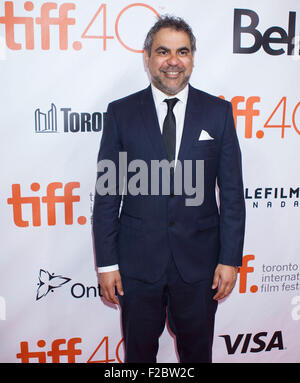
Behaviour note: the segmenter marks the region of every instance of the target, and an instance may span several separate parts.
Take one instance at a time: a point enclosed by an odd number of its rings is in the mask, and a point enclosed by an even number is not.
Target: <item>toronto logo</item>
[[[38,133],[56,133],[57,131],[57,110],[56,106],[52,103],[50,108],[47,113],[45,113],[41,112],[39,108],[35,110],[35,132]]]
[[[72,111],[72,107],[65,107],[59,108],[52,102],[48,111],[43,111],[39,108],[35,109],[34,113],[35,125],[35,133],[59,133],[59,126],[63,126],[63,133],[92,132],[100,132],[104,126],[107,116],[107,112],[78,112]]]
[[[54,289],[58,288],[70,281],[72,279],[58,275],[53,274],[55,273],[50,274],[49,272],[42,269],[40,269],[39,276],[39,280],[36,297],[36,301],[47,295],[50,291],[54,292]]]

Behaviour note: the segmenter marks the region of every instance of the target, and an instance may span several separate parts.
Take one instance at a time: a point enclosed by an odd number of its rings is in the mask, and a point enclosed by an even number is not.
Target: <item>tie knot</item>
[[[165,99],[164,102],[166,102],[168,107],[169,112],[170,110],[172,111],[175,105],[179,99],[177,98],[173,98],[169,99]]]

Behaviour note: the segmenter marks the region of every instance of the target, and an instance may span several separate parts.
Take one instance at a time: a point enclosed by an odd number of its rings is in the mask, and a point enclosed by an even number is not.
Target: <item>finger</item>
[[[101,286],[101,293],[104,298],[109,302],[118,304],[118,301],[113,291],[114,289],[114,287],[106,286]]]
[[[224,298],[229,295],[232,291],[234,287],[235,283],[233,282],[225,282],[221,283],[217,293],[213,298],[217,300],[223,299]]]
[[[218,290],[214,297],[213,298],[213,299],[218,300],[223,299],[225,296],[226,285],[225,283],[221,281],[221,283],[219,285]]]
[[[101,293],[102,297],[106,299],[108,301],[110,301],[110,296],[109,298],[108,290],[103,288],[101,288]]]
[[[116,286],[118,294],[122,296],[124,295],[123,286],[122,288],[122,283],[121,279],[118,279],[116,282]]]
[[[115,292],[115,286],[113,285],[108,289],[108,293],[109,301],[112,303],[119,304],[118,298],[116,297]]]
[[[226,295],[222,292],[217,291],[219,292],[212,298],[217,301],[218,301],[224,298],[225,296]]]
[[[213,289],[217,288],[219,283],[220,275],[216,272],[214,275],[213,283],[212,285],[212,289]]]

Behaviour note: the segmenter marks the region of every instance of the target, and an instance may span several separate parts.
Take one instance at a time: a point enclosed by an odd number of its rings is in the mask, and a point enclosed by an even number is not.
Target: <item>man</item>
[[[194,66],[195,39],[190,28],[182,19],[166,16],[159,19],[149,32],[145,40],[144,53],[145,63],[151,79],[151,85],[146,89],[109,104],[107,118],[97,161],[115,164],[117,173],[123,165],[120,161],[119,152],[126,153],[128,163],[139,159],[144,161],[150,170],[153,161],[167,161],[176,166],[169,179],[170,192],[151,195],[150,188],[152,177],[148,176],[148,193],[134,194],[124,193],[124,185],[118,177],[113,184],[117,192],[96,193],[93,226],[96,257],[102,294],[111,303],[120,303],[122,310],[122,323],[125,346],[125,362],[155,362],[158,349],[158,339],[164,329],[167,309],[169,325],[176,336],[178,353],[181,362],[211,362],[215,312],[219,301],[232,291],[236,281],[237,267],[241,266],[245,216],[240,151],[234,125],[230,103],[193,88],[188,83]],[[177,180],[186,180],[186,173],[194,186],[200,173],[203,177],[202,182],[195,186],[204,188],[204,195],[197,207],[187,203],[188,195],[184,188],[181,194],[174,192]],[[176,178],[180,164],[188,160],[197,169],[190,172],[183,168],[183,177]],[[98,166],[98,182],[105,174],[104,167]],[[216,180],[219,188],[220,207],[216,202]],[[120,207],[123,190],[124,195],[121,212]],[[159,177],[160,183],[164,181],[165,177]]]

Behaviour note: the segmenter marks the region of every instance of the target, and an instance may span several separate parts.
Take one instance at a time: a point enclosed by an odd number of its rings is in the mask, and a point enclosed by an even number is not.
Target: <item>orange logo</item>
[[[49,359],[47,356],[51,358],[50,363],[61,363],[61,357],[65,357],[68,363],[76,363],[76,355],[82,355],[82,349],[78,347],[80,346],[74,347],[82,342],[82,338],[76,337],[68,340],[63,338],[52,341],[50,351],[42,350],[46,345],[46,341],[42,339],[38,340],[36,344],[40,350],[36,351],[29,350],[29,343],[25,341],[20,342],[20,352],[16,354],[17,359],[20,359],[21,363],[31,363],[32,359],[37,359],[37,363],[48,363]],[[109,343],[109,337],[105,336],[101,340],[89,358],[86,363],[107,363],[114,362],[123,363],[123,352],[120,347],[123,343],[123,337],[114,348],[111,344],[112,342]],[[114,351],[115,357],[110,356]]]
[[[50,17],[49,14],[51,10],[57,9],[57,4],[53,2],[50,2],[42,4],[40,16],[36,18],[36,23],[41,26],[41,44],[43,50],[48,50],[50,47],[50,25],[59,25],[59,33],[60,49],[65,50],[68,48],[68,25],[75,25],[75,18],[68,18],[68,12],[75,9],[75,4],[71,3],[64,3],[59,6],[59,13],[58,17]],[[19,50],[23,47],[21,44],[15,41],[15,24],[23,24],[25,27],[25,33],[26,49],[30,50],[34,49],[34,17],[19,17],[14,15],[14,3],[11,1],[5,1],[4,16],[0,18],[0,24],[5,24],[6,38],[6,44],[9,49],[15,50]],[[31,12],[34,8],[34,4],[30,1],[26,1],[24,4],[24,8],[27,12]]]
[[[5,24],[6,46],[12,50],[21,50],[23,45],[15,40],[15,25],[23,25],[25,28],[25,50],[31,50],[35,49],[35,24],[39,25],[41,48],[43,50],[50,50],[50,40],[53,41],[50,36],[53,27],[58,27],[59,45],[59,50],[67,50],[69,46],[69,26],[76,25],[76,19],[73,17],[69,17],[69,12],[76,9],[75,3],[63,3],[58,5],[56,2],[46,2],[41,5],[39,17],[30,17],[35,6],[31,0],[24,3],[24,9],[26,12],[26,16],[16,16],[14,12],[14,1],[4,1],[4,16],[0,16],[0,24]],[[98,9],[89,22],[87,26],[81,35],[81,39],[95,39],[103,42],[103,50],[107,50],[107,41],[116,38],[113,36],[108,34],[107,29],[107,4],[100,4]],[[119,28],[120,18],[130,9],[137,7],[141,7],[153,13],[159,18],[159,13],[149,5],[142,3],[134,3],[127,6],[120,11],[116,18],[114,27],[116,37],[120,44],[126,49],[132,52],[141,53],[144,50],[131,48],[121,35]],[[82,50],[82,41],[77,40],[72,42],[72,48],[77,51]],[[96,30],[100,30],[99,35],[88,34],[92,26]],[[56,17],[49,15],[54,13],[58,9]]]
[[[260,115],[260,109],[253,105],[260,103],[261,99],[257,96],[251,96],[247,98],[243,96],[234,96],[231,100],[235,125],[238,130],[238,117],[244,117],[245,124],[244,125],[244,137],[247,139],[253,138],[254,117]],[[287,97],[282,97],[276,105],[271,113],[267,118],[265,123],[263,124],[263,128],[271,129],[272,128],[276,128],[281,130],[281,138],[285,138],[285,130],[293,127],[296,133],[300,135],[299,121],[296,119],[298,110],[300,106],[300,102],[297,103],[292,110],[289,123],[287,121]],[[266,131],[262,129],[258,129],[255,134],[256,138],[261,139],[265,136]],[[220,95],[218,98],[225,99],[224,95]],[[245,103],[244,107],[240,104]]]
[[[30,359],[37,359],[39,363],[46,363],[46,354],[52,358],[52,363],[60,363],[61,356],[67,356],[67,363],[75,363],[76,355],[81,355],[82,353],[81,349],[76,349],[75,346],[76,344],[81,343],[81,338],[70,338],[67,343],[66,348],[62,349],[60,346],[66,344],[66,339],[57,339],[53,341],[51,346],[51,350],[46,353],[45,351],[34,351],[36,352],[29,351],[28,342],[24,341],[20,343],[20,353],[16,354],[16,357],[21,360],[21,363],[30,363]],[[40,348],[45,347],[46,343],[44,340],[39,340],[36,345]]]
[[[246,104],[244,109],[239,107],[239,106],[241,102],[245,102],[245,97],[241,96],[236,96],[231,99],[235,124],[236,128],[237,126],[237,116],[241,116],[245,117],[245,138],[252,138],[253,122],[253,116],[257,116],[261,113],[258,109],[254,109],[253,105],[258,102],[260,102],[260,97],[254,96],[252,96],[246,99]],[[223,96],[219,96],[220,98],[225,99],[225,97]],[[257,137],[260,138],[262,137]]]
[[[7,203],[13,207],[13,219],[16,226],[21,227],[29,227],[29,221],[24,219],[22,209],[24,204],[28,204],[31,205],[32,217],[32,226],[41,226],[41,201],[47,205],[47,221],[49,226],[56,225],[56,204],[60,203],[64,205],[65,221],[66,225],[73,225],[73,203],[80,201],[80,195],[73,195],[73,190],[80,187],[80,182],[70,182],[65,184],[64,188],[62,182],[53,182],[48,185],[46,195],[41,198],[38,196],[33,196],[27,197],[21,195],[21,184],[12,184],[12,196],[7,199]],[[40,184],[36,182],[33,182],[30,187],[33,192],[38,192],[40,189]],[[85,216],[81,216],[76,220],[80,225],[84,225],[87,220]],[[63,195],[56,195],[56,191],[63,188]]]
[[[248,266],[248,262],[254,260],[255,256],[251,254],[252,255],[244,255],[242,265],[239,269],[240,278],[239,285],[239,292],[242,293],[246,293],[247,291],[247,278],[249,273],[253,273],[254,271],[254,267],[250,266]],[[250,288],[250,292],[255,294],[258,290],[258,286],[253,284]]]

